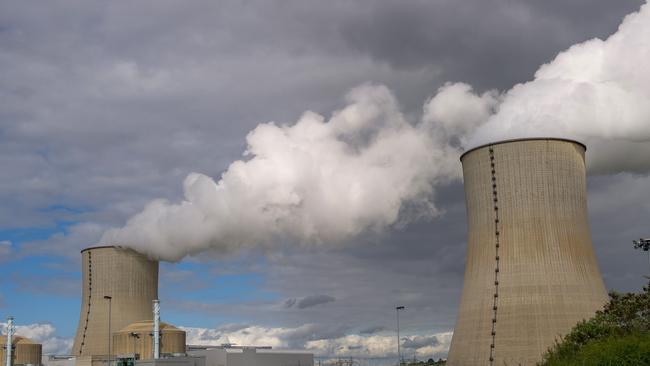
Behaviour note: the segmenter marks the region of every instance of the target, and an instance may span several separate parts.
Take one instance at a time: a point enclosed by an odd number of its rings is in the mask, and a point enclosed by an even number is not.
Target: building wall
[[[109,331],[108,327],[109,309],[109,302],[103,296],[111,296],[111,332],[116,331],[136,321],[152,319],[152,301],[158,297],[158,262],[150,260],[146,257],[131,250],[112,247],[98,247],[82,250],[82,302],[78,327],[72,351],[74,356],[108,355],[109,351]]]
[[[59,357],[51,355],[44,355],[42,358],[42,365],[49,366],[75,366],[76,361],[74,357]]]
[[[137,360],[135,365],[138,366],[206,366],[205,359],[204,357],[188,357],[185,356],[181,357],[163,358],[157,359]]]
[[[189,354],[206,357],[206,366],[314,366],[313,354],[305,352],[297,352],[248,348],[244,349],[219,349],[197,350],[188,351]]]
[[[196,350],[187,350],[188,355],[200,357],[205,357],[205,366],[226,366],[227,360],[227,353],[225,349],[200,349]]]
[[[584,145],[556,138],[508,141],[475,149],[462,156],[468,223],[468,250],[462,298],[449,354],[448,365],[534,365],[561,334],[566,334],[579,320],[591,317],[606,302],[607,297],[592,247],[587,214]]]

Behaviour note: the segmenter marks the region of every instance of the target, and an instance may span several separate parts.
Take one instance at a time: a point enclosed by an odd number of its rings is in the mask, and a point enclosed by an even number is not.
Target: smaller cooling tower
[[[40,365],[42,356],[42,345],[35,343],[29,339],[19,336],[12,336],[13,352],[12,363],[14,366],[21,365]],[[6,356],[5,349],[7,340],[5,334],[0,337],[0,344],[3,344],[0,348],[0,359],[4,362]]]
[[[110,319],[110,333],[119,330],[136,321],[153,319],[151,308],[152,301],[158,297],[158,262],[149,259],[145,256],[132,250],[109,246],[88,248],[81,251],[82,259],[82,301],[80,317],[72,351],[75,356],[109,355],[109,342],[112,338],[109,333],[109,317]]]
[[[562,139],[540,138],[504,141],[478,147],[465,153],[462,157],[468,224],[468,249],[462,297],[447,362],[449,366],[535,365],[550,346],[582,319],[589,318],[605,304],[607,297],[592,246],[587,215],[585,153],[586,147],[578,142]]]
[[[114,355],[132,354],[135,353],[139,355],[139,359],[153,359],[153,336],[152,332],[153,326],[153,321],[141,321],[129,325],[116,332],[113,333]],[[185,354],[186,332],[167,323],[160,322],[160,340],[161,354]]]

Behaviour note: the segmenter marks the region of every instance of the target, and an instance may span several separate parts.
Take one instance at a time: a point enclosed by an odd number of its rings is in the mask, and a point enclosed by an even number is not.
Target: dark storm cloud
[[[634,249],[632,240],[649,235],[650,231],[648,220],[650,216],[650,201],[646,198],[650,196],[650,176],[646,175],[619,174],[614,176],[608,176],[590,177],[588,181],[589,189],[589,213],[593,243],[595,251],[607,289],[621,291],[639,291],[647,281],[644,277],[650,270],[647,253]]]
[[[559,50],[581,41],[595,37],[604,37],[616,30],[622,16],[638,9],[643,1],[637,0],[614,2],[605,0],[583,1],[534,1],[514,2],[502,0],[444,1],[410,1],[407,6],[402,2],[373,1],[364,3],[368,10],[361,14],[355,14],[343,21],[342,34],[349,44],[379,61],[387,62],[397,69],[426,68],[435,65],[447,80],[468,82],[480,88],[508,88],[516,83],[531,79],[532,75],[541,63],[549,61]]]

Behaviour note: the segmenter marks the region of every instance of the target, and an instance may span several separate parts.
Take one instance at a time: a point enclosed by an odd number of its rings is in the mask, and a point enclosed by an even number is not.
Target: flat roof
[[[461,162],[464,156],[471,152],[485,147],[502,144],[514,142],[525,141],[538,141],[543,140],[560,141],[574,143],[582,146],[586,150],[587,148],[585,144],[576,140],[566,138],[548,137],[531,137],[527,138],[519,138],[502,140],[484,144],[474,147],[466,151],[460,156]]]

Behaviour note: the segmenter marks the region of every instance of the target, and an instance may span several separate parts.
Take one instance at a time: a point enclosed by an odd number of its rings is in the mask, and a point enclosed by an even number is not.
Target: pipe
[[[7,331],[6,352],[6,366],[12,366],[12,338],[14,333],[14,329],[13,322],[14,318],[10,316],[10,317],[7,318]]]
[[[153,325],[153,336],[154,350],[153,348],[154,356],[153,354],[154,359],[160,359],[160,304],[159,300],[153,300],[153,312],[154,312],[153,316],[154,320]]]

